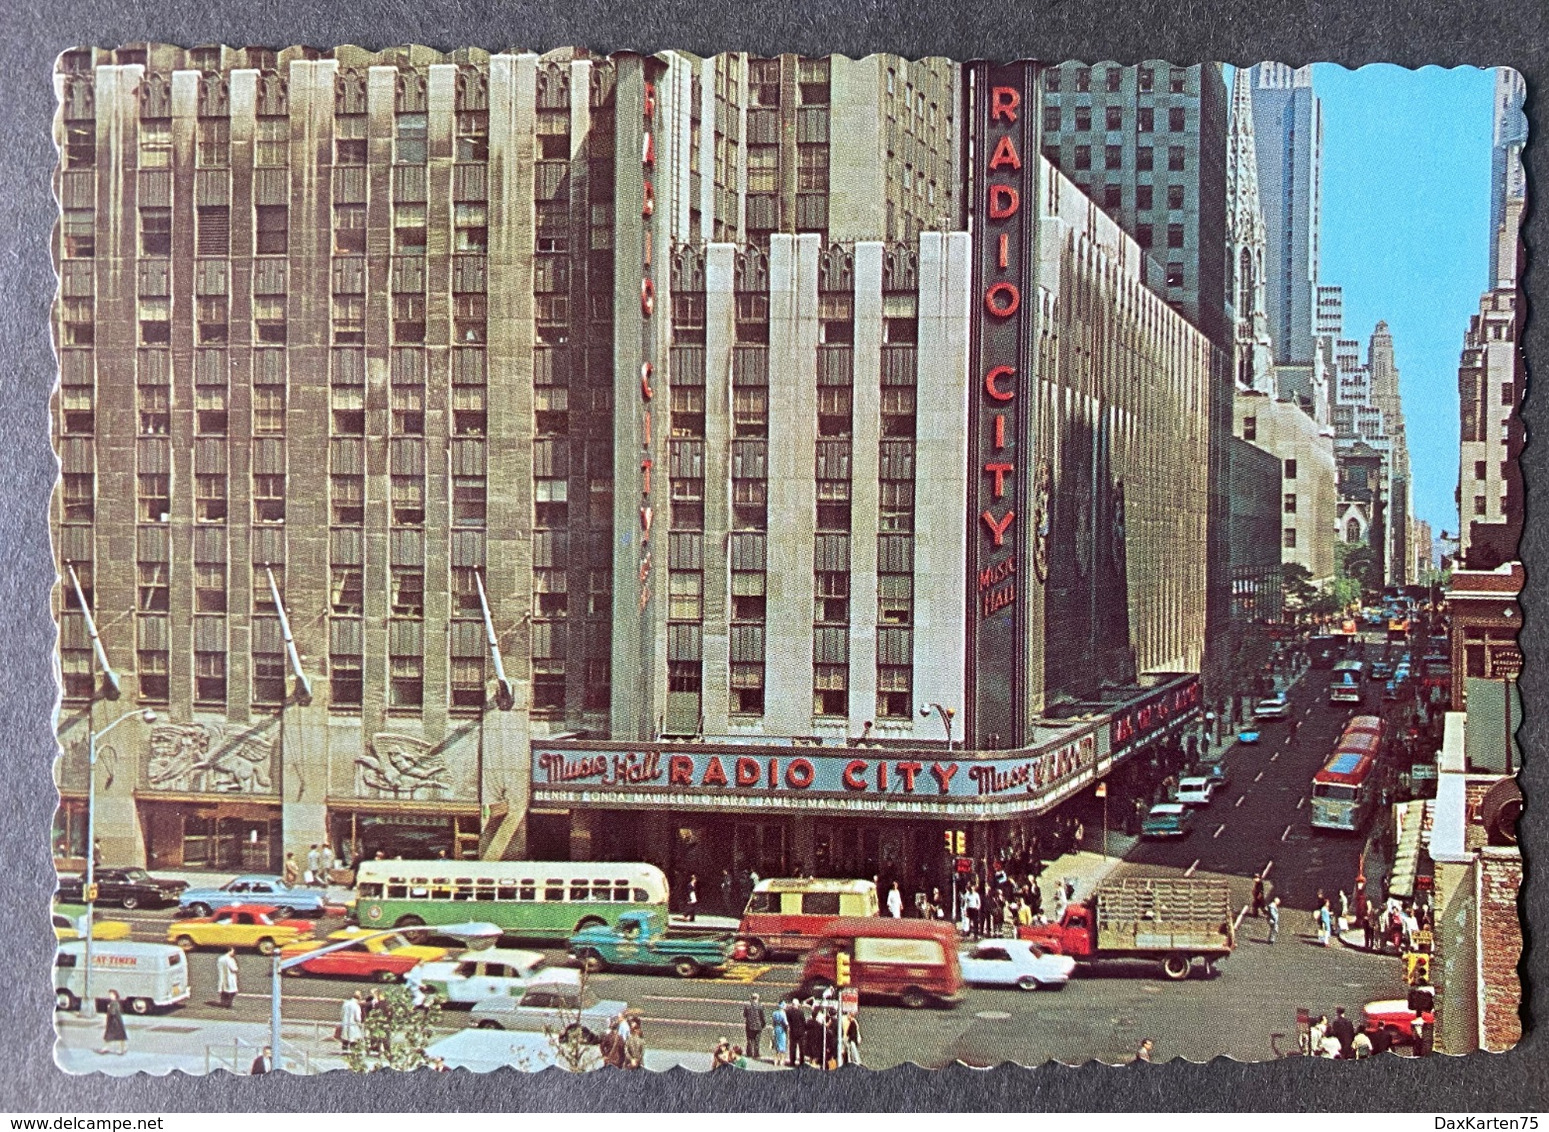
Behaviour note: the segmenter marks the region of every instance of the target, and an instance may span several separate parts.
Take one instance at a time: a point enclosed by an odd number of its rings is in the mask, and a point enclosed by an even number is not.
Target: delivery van
[[[803,997],[820,995],[844,982],[841,971],[848,969],[849,984],[863,997],[896,999],[910,1009],[932,1004],[953,1006],[962,998],[965,986],[958,957],[959,937],[955,926],[945,922],[925,919],[839,918],[829,923],[806,956],[798,992]]]
[[[755,962],[776,954],[804,955],[832,921],[839,917],[874,917],[880,914],[876,886],[873,881],[824,878],[772,878],[759,881],[755,886],[738,929],[737,941],[744,946],[747,959]]]
[[[182,949],[174,945],[118,941],[94,941],[92,948],[92,993],[99,1006],[105,1003],[109,990],[116,990],[127,1009],[137,1014],[146,1014],[153,1008],[177,1005],[190,997],[187,961]],[[85,990],[85,940],[61,942],[55,958],[56,1009],[77,1010]]]

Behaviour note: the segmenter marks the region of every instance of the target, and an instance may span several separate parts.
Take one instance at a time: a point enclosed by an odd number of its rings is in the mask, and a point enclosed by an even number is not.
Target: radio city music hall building
[[[276,868],[284,853],[327,839],[347,852],[644,859],[678,872],[723,867],[922,876],[942,863],[942,830],[964,830],[976,856],[1017,843],[1047,813],[1196,716],[1205,627],[1209,345],[1150,285],[1141,249],[1039,155],[1036,70],[927,61],[453,52],[186,51],[153,47],[61,57],[57,435],[63,474],[54,505],[63,686],[60,853],[84,853],[85,736],[143,703],[159,720],[127,723],[102,753],[96,820],[107,859],[167,867]],[[124,697],[106,701],[79,598],[92,610]]]

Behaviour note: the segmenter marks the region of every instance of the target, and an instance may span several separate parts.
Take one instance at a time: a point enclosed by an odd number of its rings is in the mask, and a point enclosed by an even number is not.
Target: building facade
[[[1264,63],[1250,68],[1259,188],[1267,227],[1269,325],[1276,359],[1283,364],[1307,365],[1313,361],[1321,226],[1321,183],[1322,129],[1321,104],[1313,88],[1311,67],[1292,68],[1284,64]]]
[[[1316,586],[1332,580],[1335,571],[1334,550],[1337,523],[1338,481],[1332,430],[1320,427],[1298,404],[1259,391],[1239,390],[1235,402],[1234,435],[1263,449],[1277,458],[1282,475],[1276,491],[1276,509],[1279,517],[1270,539],[1280,550],[1281,561],[1303,566]]]

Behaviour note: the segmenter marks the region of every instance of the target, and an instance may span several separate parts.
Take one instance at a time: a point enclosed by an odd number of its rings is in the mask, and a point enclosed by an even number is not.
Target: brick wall
[[[1481,1041],[1483,1048],[1497,1052],[1512,1048],[1523,1036],[1520,1012],[1521,986],[1517,968],[1522,954],[1523,935],[1517,904],[1522,875],[1521,853],[1515,848],[1489,848],[1482,851],[1476,865],[1479,910],[1481,994],[1482,998]]]

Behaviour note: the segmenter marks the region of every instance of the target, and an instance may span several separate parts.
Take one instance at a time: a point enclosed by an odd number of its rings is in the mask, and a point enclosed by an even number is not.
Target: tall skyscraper
[[[1405,422],[1399,385],[1399,371],[1394,358],[1393,338],[1385,321],[1379,321],[1370,340],[1368,362],[1372,406],[1380,412],[1390,446],[1387,569],[1388,580],[1394,584],[1408,584],[1412,571],[1410,546],[1412,515],[1410,494],[1411,476]]]
[[[1259,175],[1259,191],[1265,216],[1268,241],[1268,313],[1276,360],[1281,364],[1306,365],[1314,362],[1315,304],[1320,249],[1322,128],[1321,105],[1313,89],[1311,66],[1294,69],[1283,64],[1265,63],[1250,68]]]
[[[1527,190],[1522,151],[1527,139],[1527,120],[1523,110],[1526,92],[1523,76],[1512,68],[1496,68],[1491,187],[1490,249],[1490,288],[1516,286],[1518,267],[1518,231],[1526,201]]]
[[[1234,371],[1238,388],[1274,393],[1274,360],[1268,327],[1265,284],[1266,228],[1259,197],[1256,149],[1251,96],[1247,72],[1239,68],[1234,77],[1227,151],[1227,248],[1229,269],[1228,294],[1233,316],[1234,342]]]

